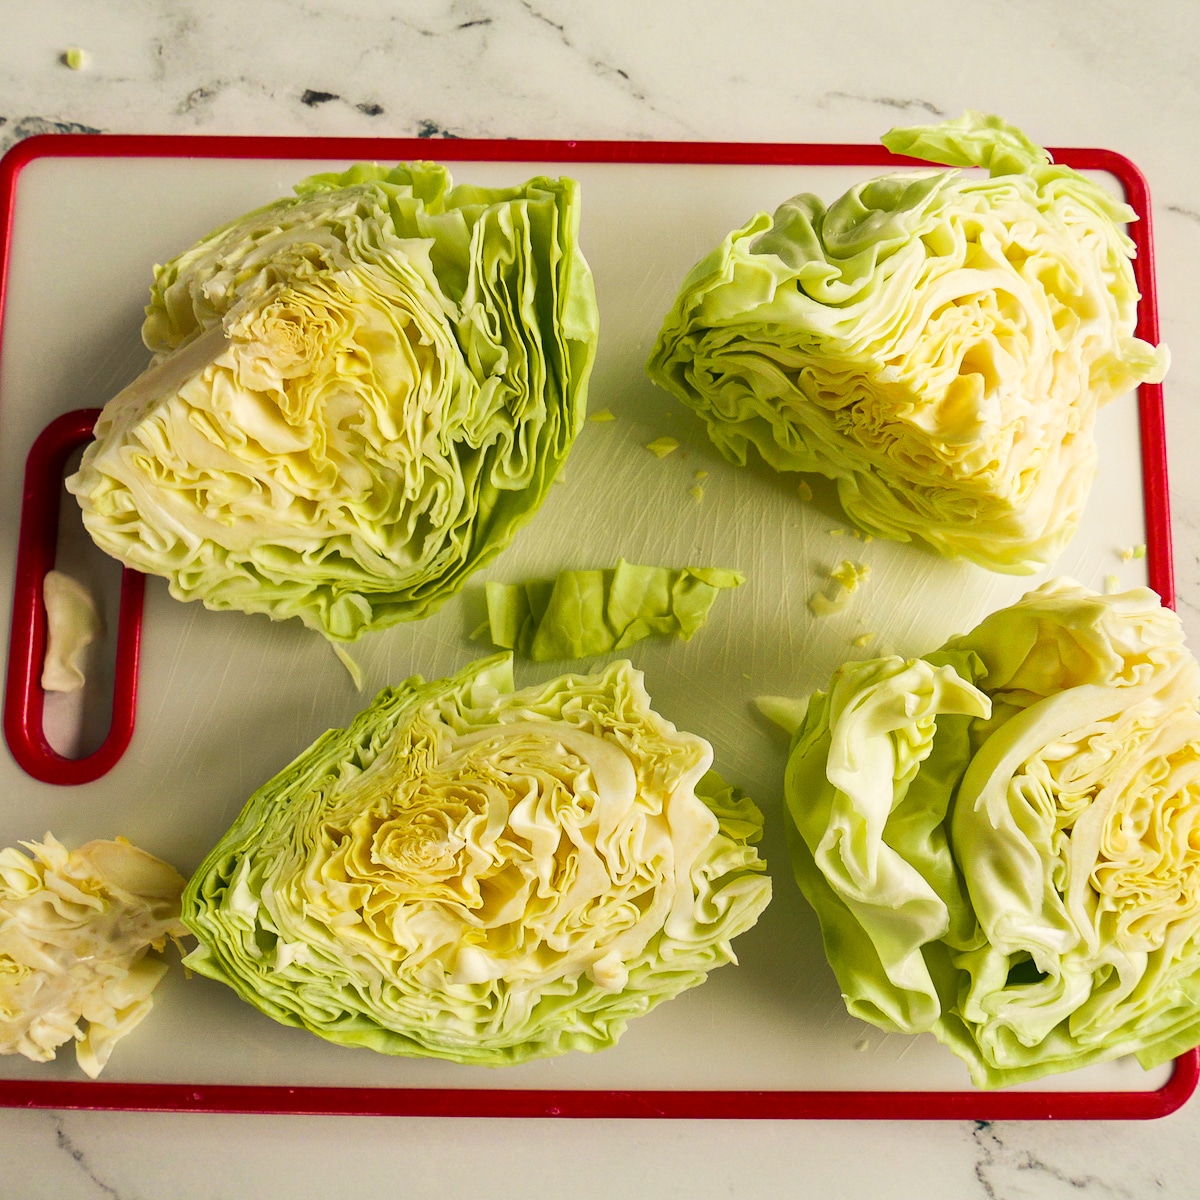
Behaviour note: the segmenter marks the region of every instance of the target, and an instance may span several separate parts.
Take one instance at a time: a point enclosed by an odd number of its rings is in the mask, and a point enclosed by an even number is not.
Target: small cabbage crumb
[[[868,631],[861,634],[854,638],[852,643],[855,647],[864,648],[870,645],[876,638],[876,633]]]
[[[645,447],[661,459],[672,453],[679,448],[679,443],[677,439],[667,436],[662,436],[647,444]]]
[[[364,677],[361,666],[355,658],[340,644],[331,642],[330,644],[336,656],[349,674],[356,691],[362,692]]]
[[[868,564],[856,563],[844,559],[830,574],[830,578],[843,586],[847,591],[852,592],[856,591],[861,583],[869,577],[871,568]]]
[[[805,502],[811,502],[813,498],[813,493],[811,485],[806,481],[801,481],[798,486],[797,493],[800,499]]]
[[[849,593],[844,589],[839,588],[831,594],[827,594],[827,590],[819,590],[810,597],[809,607],[814,616],[821,617],[835,614],[843,610],[849,602]]]
[[[1104,592],[1109,595],[1116,594],[1121,590],[1121,586],[1119,578],[1116,574],[1109,574],[1105,576],[1104,585]]]
[[[852,595],[869,576],[871,567],[867,564],[857,564],[849,560],[844,560],[829,574],[829,582],[809,599],[809,607],[815,616],[821,617],[834,614],[845,609]]]
[[[698,482],[704,482],[709,476],[709,472],[705,470],[699,470],[695,472],[694,478]]]
[[[88,60],[88,56],[84,50],[78,47],[70,47],[63,54],[61,60],[63,64],[73,70],[82,70],[86,65]]]
[[[845,533],[845,530],[839,527],[829,529],[829,536],[837,538],[843,537]]]
[[[760,713],[790,736],[794,735],[803,725],[810,699],[809,697],[796,698],[766,695],[755,698],[754,704]]]
[[[704,490],[699,484],[695,485],[689,489],[689,493],[693,498],[698,505],[703,500]]]
[[[590,414],[588,420],[594,423],[608,423],[616,420],[615,414],[610,409],[601,409]]]

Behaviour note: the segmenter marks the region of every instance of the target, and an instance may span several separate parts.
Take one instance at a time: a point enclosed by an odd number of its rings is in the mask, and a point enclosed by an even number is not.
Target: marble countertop
[[[415,0],[406,4],[336,0],[146,0],[126,5],[0,0],[0,151],[29,134],[50,130],[242,134],[870,142],[892,124],[922,122],[974,108],[1001,113],[1042,142],[1118,149],[1142,167],[1153,195],[1162,333],[1173,354],[1166,404],[1179,608],[1193,646],[1200,646],[1200,476],[1189,462],[1200,447],[1200,255],[1200,8],[1189,0],[1094,0],[1089,6],[1022,0],[844,0],[839,5],[801,0],[610,0],[602,6],[559,0]],[[1192,1196],[1200,1140],[1199,1094],[1175,1115],[1149,1123],[536,1121],[214,1116],[0,1110],[0,1199],[319,1197],[345,1190],[358,1197],[676,1196],[775,1195],[1001,1198]],[[79,70],[62,60],[70,46],[85,51]]]

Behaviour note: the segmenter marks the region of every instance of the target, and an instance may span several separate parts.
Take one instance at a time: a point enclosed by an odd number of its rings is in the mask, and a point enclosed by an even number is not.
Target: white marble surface
[[[1200,645],[1200,473],[1191,468],[1200,440],[1200,207],[1200,7],[1191,0],[1002,0],[851,0],[819,4],[806,0],[609,0],[604,4],[542,0],[418,0],[412,3],[339,0],[141,0],[119,5],[73,0],[0,0],[0,146],[48,127],[140,132],[666,139],[870,141],[890,125],[958,114],[966,106],[999,112],[1049,144],[1110,146],[1137,161],[1152,189],[1163,331],[1175,357],[1166,390],[1179,603],[1193,645]],[[456,1121],[0,1111],[0,1199],[321,1197],[576,1196],[878,1195],[926,1199],[1196,1196],[1200,1095],[1172,1117],[1146,1124]],[[84,69],[70,71],[59,58],[72,45],[87,51]]]

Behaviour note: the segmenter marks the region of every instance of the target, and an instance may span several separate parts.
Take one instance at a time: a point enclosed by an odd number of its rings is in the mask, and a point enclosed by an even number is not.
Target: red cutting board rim
[[[1199,1047],[1177,1057],[1171,1077],[1161,1089],[1143,1092],[929,1091],[649,1091],[265,1086],[82,1081],[0,1080],[0,1105],[11,1107],[104,1110],[471,1117],[862,1119],[1147,1119],[1165,1116],[1186,1103],[1200,1081]],[[877,145],[801,143],[751,143],[437,139],[436,150],[429,139],[250,137],[102,134],[47,134],[20,141],[0,161],[0,355],[8,268],[19,177],[24,168],[36,159],[80,157],[381,160],[516,161],[664,164],[894,167],[929,163],[896,155]],[[1144,383],[1138,397],[1149,584],[1169,607],[1175,603],[1162,386]],[[1054,160],[1080,170],[1106,171],[1118,180],[1139,219],[1129,230],[1137,248],[1133,271],[1141,297],[1136,336],[1157,345],[1159,339],[1150,200],[1145,177],[1131,160],[1109,149],[1051,149]],[[39,639],[31,635],[18,656],[15,622],[4,720],[11,745],[35,746],[45,738],[26,699],[29,690],[28,649]],[[134,636],[140,624],[140,603],[129,621]],[[24,508],[33,510],[27,485]]]

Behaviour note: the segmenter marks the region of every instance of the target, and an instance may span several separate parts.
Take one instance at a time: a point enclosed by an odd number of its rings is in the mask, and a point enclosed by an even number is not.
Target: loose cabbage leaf
[[[232,221],[156,271],[142,336],[156,356],[148,370],[106,406],[78,471],[68,482],[96,544],[128,565],[166,577],[176,598],[283,618],[295,617],[339,642],[432,611],[501,550],[540,504],[582,424],[598,329],[593,280],[578,246],[579,188],[573,180],[538,178],[512,188],[453,187],[446,169],[428,162],[389,169],[363,163],[344,173],[312,176],[286,198]]]
[[[86,681],[85,664],[87,649],[103,632],[103,622],[91,592],[79,581],[57,570],[46,572],[43,582],[43,600],[46,616],[46,647],[40,684],[48,692],[73,693],[82,689]]]
[[[122,840],[92,841],[70,852],[48,833],[41,843],[23,843],[31,855],[11,846],[0,851],[0,1053],[19,1053],[38,1063],[52,1060],[59,1045],[74,1039],[77,1061],[86,1074],[94,1079],[107,1063],[116,1042],[128,1034],[151,1010],[151,993],[167,970],[166,962],[146,955],[149,949],[163,950],[167,939],[186,936],[178,917],[184,880],[171,866]]]
[[[892,1032],[931,1032],[965,1060],[977,1085],[999,1087],[1133,1053],[1148,1068],[1200,1042],[1200,668],[1183,644],[1180,622],[1146,588],[1103,597],[1062,579],[1043,586],[923,659],[890,658],[846,664],[835,673],[828,692],[815,694],[792,740],[784,791],[796,878],[820,918],[826,951],[851,1013]]]
[[[754,924],[771,893],[754,845],[763,821],[755,806],[711,772],[712,747],[696,735],[680,732],[652,710],[639,673],[622,661],[593,676],[569,676],[514,693],[509,654],[475,663],[453,678],[427,684],[417,676],[385,692],[345,730],[330,731],[255,794],[187,886],[183,920],[200,941],[185,965],[225,983],[265,1014],[340,1044],[491,1066],[609,1046],[632,1018],[705,979],[708,971],[735,958],[729,940]]]
[[[702,626],[720,590],[741,586],[745,576],[729,569],[688,567],[680,569],[630,564],[620,558],[615,569],[560,572],[553,580],[535,580],[517,584],[487,583],[486,592],[490,632],[493,643],[536,661],[571,659],[621,650],[652,634],[675,635],[686,641]]]
[[[1168,356],[1134,336],[1138,296],[1130,263],[1135,248],[1121,226],[1136,215],[1096,183],[1050,160],[1048,154],[997,117],[972,113],[942,125],[894,130],[882,140],[895,152],[957,167],[984,167],[990,175],[920,170],[881,176],[855,186],[827,208],[815,195],[799,195],[734,231],[687,276],[647,364],[650,377],[702,416],[712,440],[730,460],[744,464],[752,447],[775,469],[819,473],[835,480],[846,515],[871,534],[903,541],[920,537],[946,556],[966,558],[999,572],[1027,573],[1053,560],[1077,527],[1096,469],[1094,422],[1098,407],[1142,382],[1162,379]]]

